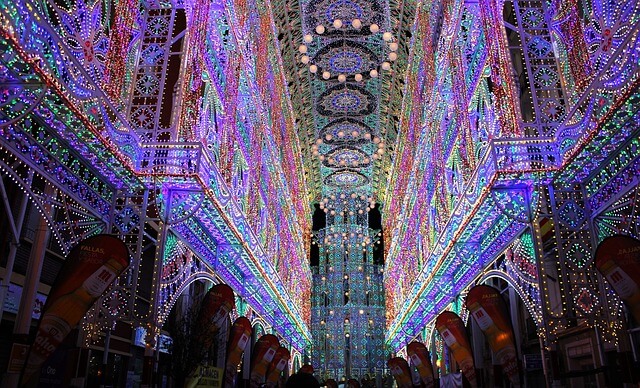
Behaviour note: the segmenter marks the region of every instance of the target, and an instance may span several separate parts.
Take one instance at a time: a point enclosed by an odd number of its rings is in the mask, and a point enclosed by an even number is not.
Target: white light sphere
[[[317,34],[322,35],[325,31],[325,27],[323,25],[320,25],[316,26],[315,30]]]
[[[299,46],[299,52],[303,54],[307,52],[307,46],[303,44]]]
[[[373,78],[377,78],[378,76],[378,71],[376,69],[372,69],[370,72],[370,76]]]
[[[318,67],[316,65],[312,65],[309,67],[309,71],[312,73],[316,73],[318,71]]]
[[[324,155],[320,155],[319,158],[322,162],[323,161],[325,160],[325,156]]]
[[[381,66],[383,70],[390,70],[391,65],[389,64],[391,63],[384,61],[386,62],[383,62]]]
[[[355,194],[357,193],[353,193],[349,196],[353,199],[355,199],[357,195]]]
[[[354,77],[357,82],[358,82],[362,81],[363,77],[360,73],[356,73]]]
[[[376,137],[374,137],[373,140],[374,143],[376,144],[380,143],[380,138]]]
[[[378,147],[380,148],[384,148],[385,144],[386,143],[381,142],[379,144],[378,142]]]
[[[318,156],[319,153],[318,150],[313,150],[312,153],[314,156]]]
[[[364,163],[369,163],[370,161],[370,159],[369,158],[365,158],[364,161]]]
[[[310,34],[306,34],[303,39],[305,43],[311,43],[313,40],[313,36]]]
[[[355,131],[352,131],[351,135],[353,136],[351,137],[357,137],[359,136],[359,132],[357,130],[353,130]]]
[[[358,212],[358,214],[363,214],[363,210],[361,209],[359,209]]]
[[[371,139],[371,134],[369,133],[365,133],[364,138],[368,140]]]
[[[393,35],[389,32],[385,32],[384,34],[383,32],[383,40],[387,42],[391,41],[393,39]]]
[[[352,23],[352,27],[356,29],[360,29],[362,25],[362,24],[361,20],[356,18],[357,19],[353,19],[351,25]]]
[[[343,24],[341,20],[339,19],[335,19],[333,22],[333,27],[337,29],[341,28]]]
[[[377,33],[379,31],[379,27],[376,23],[370,25],[370,31],[373,33]]]
[[[344,138],[344,133],[345,135],[344,131],[340,130],[342,131],[340,131],[337,133],[338,137],[342,138],[343,136]]]
[[[397,51],[398,47],[398,43],[394,42],[390,42],[388,46],[391,51]]]
[[[324,71],[322,74],[322,78],[326,80],[330,78],[330,73],[328,71]]]
[[[326,134],[325,136],[326,140],[330,141],[332,139],[332,135],[330,134]]]
[[[310,60],[310,57],[306,55],[303,55],[301,58],[301,62],[304,64],[308,64]]]
[[[338,77],[338,81],[341,82],[345,82],[346,80],[346,76],[344,74],[340,74]]]
[[[323,143],[323,139],[321,138],[319,138],[316,140],[316,144],[317,144],[319,145]]]
[[[381,155],[384,154],[385,150],[384,152],[384,149],[380,148],[381,149],[378,149],[377,153]]]
[[[390,52],[388,56],[388,57],[390,61],[394,61],[397,60],[397,53],[395,52]]]

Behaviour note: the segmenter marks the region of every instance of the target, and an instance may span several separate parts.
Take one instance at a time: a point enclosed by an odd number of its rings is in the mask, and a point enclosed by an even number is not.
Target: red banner
[[[472,352],[470,344],[463,321],[458,315],[450,311],[445,311],[438,316],[436,320],[436,328],[450,350],[453,354],[453,357],[461,368],[462,372],[473,388],[477,386],[476,374]]]
[[[268,369],[266,383],[267,387],[275,387],[282,372],[287,366],[290,359],[290,353],[287,349],[283,347],[279,347]]]
[[[228,343],[225,370],[225,376],[226,386],[233,386],[233,384],[237,370],[246,347],[250,340],[252,332],[251,322],[245,317],[240,317],[236,319],[231,328],[229,344]]]
[[[616,235],[605,239],[599,244],[595,254],[595,263],[596,267],[608,281],[629,309],[636,322],[640,322],[640,240],[628,236]]]
[[[407,354],[412,363],[416,368],[423,384],[427,388],[432,388],[435,382],[433,369],[429,352],[425,345],[419,342],[414,341],[407,345]]]
[[[216,284],[207,293],[201,303],[196,323],[195,344],[200,346],[201,352],[206,352],[211,346],[215,337],[215,333],[222,327],[229,314],[235,307],[235,300],[233,290],[227,284]]]
[[[391,373],[394,377],[399,388],[412,388],[413,386],[410,369],[406,360],[400,357],[395,357],[390,359],[387,363]]]
[[[279,341],[275,335],[269,334],[265,334],[258,339],[253,350],[250,378],[250,385],[252,388],[256,388],[265,382],[266,374],[268,368],[275,355],[277,350],[280,346]]]
[[[497,289],[486,285],[476,285],[469,292],[466,299],[466,306],[474,319],[485,335],[494,354],[496,359],[502,366],[505,373],[515,386],[520,386],[519,371],[513,332],[506,305],[504,300]]]
[[[68,334],[79,322],[95,302],[129,265],[130,259],[127,247],[119,238],[109,235],[98,235],[83,240],[71,250],[60,271],[45,303],[34,343],[29,354],[22,379],[22,385],[30,385],[31,381],[37,376],[40,367],[62,342]]]

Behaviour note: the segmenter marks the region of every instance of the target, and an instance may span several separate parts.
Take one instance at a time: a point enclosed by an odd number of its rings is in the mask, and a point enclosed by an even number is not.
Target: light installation
[[[384,293],[381,286],[383,277],[381,261],[374,261],[373,246],[383,240],[380,231],[369,228],[369,213],[376,205],[373,176],[376,165],[384,155],[386,147],[380,127],[380,97],[393,63],[398,59],[398,44],[390,27],[387,3],[378,1],[312,1],[301,2],[302,41],[297,47],[299,60],[307,71],[313,102],[314,127],[311,150],[320,171],[319,210],[325,213],[325,226],[314,233],[314,242],[318,244],[319,262],[314,266],[311,328],[314,340],[312,361],[320,377],[338,379],[380,375],[384,372],[387,353],[384,348]]]
[[[118,2],[93,0],[0,3],[0,169],[42,209],[50,205],[65,211],[64,217],[45,216],[64,252],[85,236],[106,232],[121,235],[134,254],[134,266],[84,321],[88,342],[121,318],[148,329],[150,346],[181,291],[196,278],[227,282],[292,347],[311,356],[317,369],[334,378],[378,372],[388,351],[399,352],[407,342],[433,330],[433,319],[446,308],[464,314],[457,302],[471,284],[492,277],[504,278],[522,299],[546,345],[570,325],[568,317],[582,318],[613,342],[620,327],[621,301],[590,271],[594,244],[615,233],[638,235],[639,9],[637,2],[443,1],[379,1],[349,0]],[[326,215],[326,225],[312,234],[310,208],[315,202]],[[319,246],[320,262],[311,272],[306,261],[311,241]],[[383,214],[382,230],[369,228],[369,211],[376,206]],[[384,268],[373,261],[373,247],[384,240]],[[155,256],[143,263],[144,248],[157,244]],[[436,350],[442,354],[443,343],[436,338]],[[44,190],[33,181],[47,181]],[[139,296],[143,284],[149,295]]]
[[[13,155],[86,209],[87,217],[98,225],[92,229],[90,222],[79,224],[50,223],[64,248],[73,244],[84,227],[90,233],[111,232],[124,236],[135,258],[131,271],[89,315],[84,326],[89,340],[102,330],[108,330],[116,320],[126,320],[146,328],[151,346],[181,289],[198,278],[227,282],[293,348],[303,353],[312,339],[309,333],[311,274],[305,260],[309,217],[304,211],[307,191],[300,160],[295,158],[297,140],[291,110],[287,105],[284,76],[277,57],[269,56],[275,41],[260,39],[261,48],[240,47],[236,42],[267,33],[272,16],[262,13],[261,25],[250,31],[237,29],[246,16],[246,9],[226,13],[220,4],[190,2],[186,4],[88,1],[51,4],[48,8],[31,2],[0,5],[3,97],[2,102],[2,145],[8,164]],[[142,264],[143,247],[150,243],[158,246],[154,264]],[[184,74],[178,79],[168,76],[186,62]],[[137,286],[150,288],[150,294],[139,298]],[[270,66],[254,76],[256,63]],[[168,258],[163,251],[174,252],[179,258]],[[236,50],[242,51],[243,60],[238,62]],[[179,101],[179,110],[172,110],[170,105]],[[153,282],[144,286],[145,275]]]

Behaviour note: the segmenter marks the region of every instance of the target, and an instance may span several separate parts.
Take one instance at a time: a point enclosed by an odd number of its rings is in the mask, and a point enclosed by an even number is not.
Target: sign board
[[[22,290],[21,286],[11,283],[8,285],[6,297],[4,303],[3,310],[10,313],[17,314],[20,302]],[[36,295],[32,311],[32,319],[39,319],[41,314],[42,308],[43,307],[47,297],[46,295],[40,293],[36,293]]]
[[[7,370],[8,373],[20,373],[23,367],[27,356],[29,351],[29,346],[25,344],[14,343],[12,347],[10,355],[9,364]]]
[[[525,369],[529,371],[535,370],[539,370],[543,369],[542,358],[541,354],[524,354],[523,356]]]
[[[158,350],[161,352],[170,354],[172,345],[173,345],[173,341],[171,337],[161,334],[158,337]],[[137,327],[134,331],[134,345],[141,347],[145,347],[146,329],[143,327]]]

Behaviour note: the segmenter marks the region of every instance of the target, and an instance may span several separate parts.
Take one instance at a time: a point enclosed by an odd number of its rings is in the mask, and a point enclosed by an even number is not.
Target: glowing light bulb
[[[370,25],[370,31],[373,33],[377,33],[379,31],[379,27],[376,23]]]
[[[340,74],[338,77],[338,81],[341,82],[345,82],[346,80],[346,76],[344,74]]]
[[[383,62],[381,66],[383,70],[390,70],[391,65],[389,64],[391,63],[384,61],[386,62]]]
[[[362,24],[361,20],[356,18],[357,19],[353,19],[351,25],[352,23],[352,27],[356,29],[360,29],[362,25]]]
[[[354,77],[357,82],[363,81],[362,80],[363,78],[361,74],[357,73]]]
[[[390,42],[388,46],[391,51],[397,51],[398,47],[398,43],[394,42]]]
[[[303,54],[307,52],[307,46],[303,44],[299,46],[299,52]]]
[[[335,19],[333,22],[334,29],[335,28],[337,29],[341,28],[343,24],[341,20],[339,19]]]
[[[324,71],[322,74],[323,79],[327,80],[328,79],[330,78],[330,73],[328,71]]]
[[[388,57],[390,61],[394,61],[397,60],[397,53],[395,52],[390,52],[388,56]]]
[[[315,30],[317,34],[322,35],[325,31],[325,27],[323,25],[320,25],[316,26]]]
[[[387,42],[391,41],[393,39],[393,35],[389,32],[385,32],[384,34],[383,32],[383,40]]]
[[[301,62],[304,64],[308,64],[310,60],[310,57],[306,55],[303,55],[301,58]]]
[[[311,43],[313,40],[313,38],[311,34],[306,34],[303,39],[305,43]]]
[[[370,76],[373,78],[377,78],[378,76],[378,71],[376,69],[372,69],[370,72]]]
[[[316,73],[318,71],[318,67],[316,65],[312,65],[309,67],[309,71],[312,73]]]

